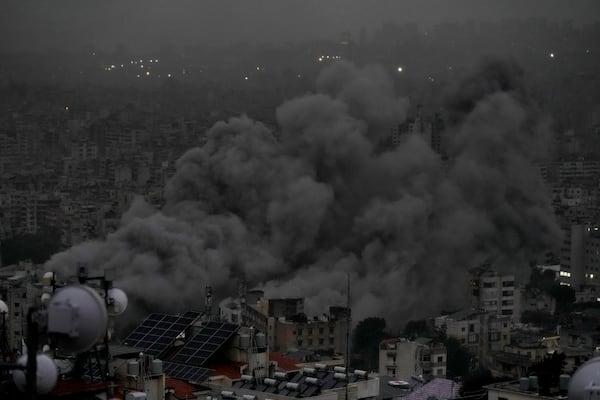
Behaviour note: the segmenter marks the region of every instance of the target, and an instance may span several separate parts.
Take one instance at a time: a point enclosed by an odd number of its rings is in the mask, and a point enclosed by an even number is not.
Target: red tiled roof
[[[237,379],[241,378],[241,371],[240,373],[241,366],[245,365],[244,363],[234,362],[229,361],[227,362],[215,363],[206,365],[205,367],[215,370],[212,376],[219,376],[223,375],[231,379]]]
[[[196,397],[193,393],[198,390],[195,386],[184,381],[169,377],[165,375],[165,388],[170,388],[174,389],[175,393],[174,392],[176,399],[195,399]]]
[[[279,352],[269,352],[269,360],[277,363],[278,367],[279,368],[285,371],[295,371],[299,370],[298,361],[292,359],[286,356]]]
[[[105,390],[108,385],[102,382],[95,382],[93,383],[85,381],[71,380],[59,380],[57,384],[50,394],[54,396],[64,396],[71,395],[77,393],[88,393],[99,392]]]

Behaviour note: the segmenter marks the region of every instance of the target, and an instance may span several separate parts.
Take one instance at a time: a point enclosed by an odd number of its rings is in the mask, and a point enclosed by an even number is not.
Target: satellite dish
[[[57,291],[51,299],[48,308],[48,333],[56,345],[62,350],[70,352],[83,352],[88,350],[96,344],[99,338],[103,337],[106,331],[108,323],[108,315],[103,299],[90,287],[82,285],[74,285],[65,287]]]
[[[42,277],[42,282],[43,286],[51,286],[54,279],[54,272],[45,272]]]
[[[8,313],[8,307],[6,303],[4,301],[0,300],[0,314],[4,313]]]
[[[37,362],[36,385],[36,392],[39,394],[47,394],[55,387],[58,377],[58,369],[55,363],[49,356],[42,354],[38,354],[36,357]],[[18,389],[23,393],[26,389],[27,383],[25,371],[23,370],[13,370],[12,372],[13,380]],[[27,355],[23,355],[17,360],[17,364],[24,366],[27,366]]]
[[[596,357],[586,362],[577,369],[571,379],[568,386],[568,396],[569,400],[580,400],[589,399],[590,397],[589,390],[598,390],[598,384],[600,381],[600,357]]]
[[[40,298],[41,302],[43,305],[47,305],[49,302],[51,298],[51,295],[48,293],[43,293]]]
[[[128,304],[128,300],[127,296],[123,290],[116,288],[112,288],[108,290],[107,296],[109,301],[109,305],[108,310],[109,315],[114,316],[122,314],[126,309]]]

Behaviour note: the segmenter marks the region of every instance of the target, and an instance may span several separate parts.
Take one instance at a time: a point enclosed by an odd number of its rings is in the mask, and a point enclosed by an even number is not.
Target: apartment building
[[[447,359],[447,351],[445,346],[428,338],[418,338],[413,341],[403,338],[390,338],[381,342],[379,348],[379,374],[382,375],[392,376],[399,379],[408,380],[413,376],[426,376],[445,377],[446,373]]]

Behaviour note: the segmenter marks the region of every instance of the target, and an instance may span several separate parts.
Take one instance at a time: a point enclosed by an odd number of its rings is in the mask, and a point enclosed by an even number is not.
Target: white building
[[[406,380],[413,376],[423,375],[427,376],[446,377],[447,351],[444,345],[425,338],[419,338],[414,341],[411,341],[405,338],[393,338],[382,341],[379,348],[379,374],[382,375],[392,376],[396,378]]]

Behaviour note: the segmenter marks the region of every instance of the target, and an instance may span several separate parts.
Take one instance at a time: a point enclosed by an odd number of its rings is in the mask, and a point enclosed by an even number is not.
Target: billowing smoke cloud
[[[345,305],[346,276],[351,276],[354,321],[373,315],[387,316],[389,324],[398,328],[407,319],[426,316],[445,308],[465,304],[466,270],[491,260],[500,268],[521,268],[555,244],[559,231],[532,160],[531,145],[542,126],[515,67],[509,64],[489,62],[448,96],[446,137],[450,161],[443,162],[420,137],[410,136],[392,151],[377,150],[380,139],[406,117],[407,101],[394,95],[391,83],[380,67],[359,68],[347,63],[336,63],[322,73],[317,82],[318,93],[290,100],[277,109],[277,132],[244,116],[217,123],[209,130],[206,145],[189,150],[177,163],[177,171],[166,187],[164,209],[154,210],[138,198],[124,216],[121,228],[102,242],[84,243],[53,257],[45,267],[70,275],[78,262],[86,262],[93,270],[114,269],[118,285],[128,292],[134,303],[165,311],[202,307],[205,285],[211,285],[220,296],[234,296],[240,279],[245,279],[250,287],[260,286],[272,297],[305,297],[308,314],[321,314],[328,305]]]

